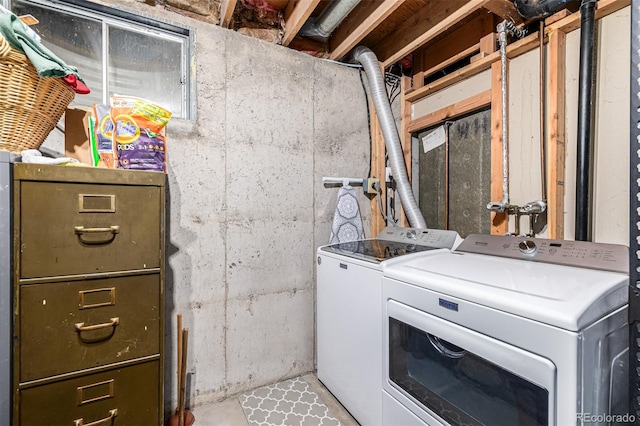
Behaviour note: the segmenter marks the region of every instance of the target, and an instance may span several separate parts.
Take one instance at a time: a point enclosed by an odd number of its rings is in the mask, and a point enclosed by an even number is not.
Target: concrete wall
[[[628,223],[629,195],[628,182],[629,130],[630,6],[598,21],[597,59],[595,107],[594,174],[594,241],[628,245]],[[539,111],[540,107],[539,83],[540,79],[539,60],[539,49],[535,49],[509,61],[509,91],[508,96],[509,112],[509,191],[511,204],[521,205],[541,198],[541,172]],[[566,78],[566,146],[565,201],[565,239],[574,239],[575,173],[577,135],[577,112],[579,49],[580,29],[567,33]],[[433,102],[444,107],[460,100],[459,84],[433,94]],[[521,232],[529,229],[527,217],[521,219]],[[422,111],[415,118],[430,112],[421,105],[413,112]],[[514,219],[510,218],[509,231],[514,232]],[[432,100],[428,98],[420,102],[428,106]],[[540,236],[547,236],[546,228]]]
[[[315,370],[315,249],[328,242],[338,189],[324,189],[321,176],[366,177],[369,161],[369,143],[365,98],[357,70],[336,65],[286,48],[261,41],[133,1],[120,0],[112,3],[193,27],[196,32],[197,121],[171,120],[168,125],[167,259],[166,300],[166,364],[167,405],[175,396],[175,313],[182,313],[184,325],[190,329],[188,370],[192,406]],[[366,232],[370,227],[369,200],[360,195],[361,207]],[[47,147],[60,151],[59,141],[47,141]]]

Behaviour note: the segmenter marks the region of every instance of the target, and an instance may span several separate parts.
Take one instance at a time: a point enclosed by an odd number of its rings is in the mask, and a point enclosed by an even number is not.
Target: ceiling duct
[[[330,3],[318,17],[313,17],[309,18],[298,34],[320,41],[326,41],[332,33],[348,15],[358,4],[362,0],[335,0]]]

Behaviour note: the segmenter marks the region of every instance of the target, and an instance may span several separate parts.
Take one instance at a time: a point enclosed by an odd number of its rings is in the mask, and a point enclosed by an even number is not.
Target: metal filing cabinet
[[[163,425],[163,343],[164,279],[164,189],[165,175],[161,173],[14,163],[13,168],[13,363],[13,425]]]

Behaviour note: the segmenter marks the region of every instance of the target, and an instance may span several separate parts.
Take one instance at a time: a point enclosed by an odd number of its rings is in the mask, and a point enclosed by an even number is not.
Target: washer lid
[[[390,241],[377,239],[373,240],[362,240],[350,242],[345,242],[321,247],[321,250],[338,254],[374,263],[379,263],[386,260],[400,256],[415,253],[433,250],[437,250],[437,247],[430,247],[413,243]]]
[[[628,276],[624,274],[567,266],[534,262],[468,253],[443,252],[429,256],[392,260],[383,264],[383,273],[387,277],[456,297],[492,308],[572,331],[582,330],[596,320],[626,304],[628,299]]]

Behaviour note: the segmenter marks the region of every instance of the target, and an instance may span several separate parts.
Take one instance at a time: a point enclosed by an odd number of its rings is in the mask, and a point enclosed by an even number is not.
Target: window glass
[[[182,46],[180,42],[158,37],[150,37],[146,34],[112,26],[109,30],[109,94],[128,94],[135,93],[146,99],[151,99],[174,114],[180,117],[183,109],[181,56],[182,58]]]
[[[39,20],[38,24],[31,26],[40,36],[43,44],[66,63],[78,68],[80,75],[91,90],[90,94],[77,96],[73,102],[88,105],[95,103],[102,103],[103,98],[102,55],[102,25],[99,21],[83,17],[75,16],[35,5],[21,0],[14,0],[12,10],[18,16],[30,14]]]
[[[91,105],[95,103],[109,104],[109,96],[114,94],[135,96],[150,100],[172,112],[174,118],[190,118],[190,94],[188,70],[189,56],[189,31],[164,22],[158,22],[156,27],[150,18],[140,18],[130,13],[80,2],[81,6],[69,5],[60,2],[12,0],[11,10],[18,15],[31,14],[41,22],[31,27],[42,37],[42,43],[68,64],[77,67],[80,75],[91,90],[91,94],[75,96],[74,104]],[[106,16],[112,11],[117,13]],[[90,7],[100,8],[95,10]]]

